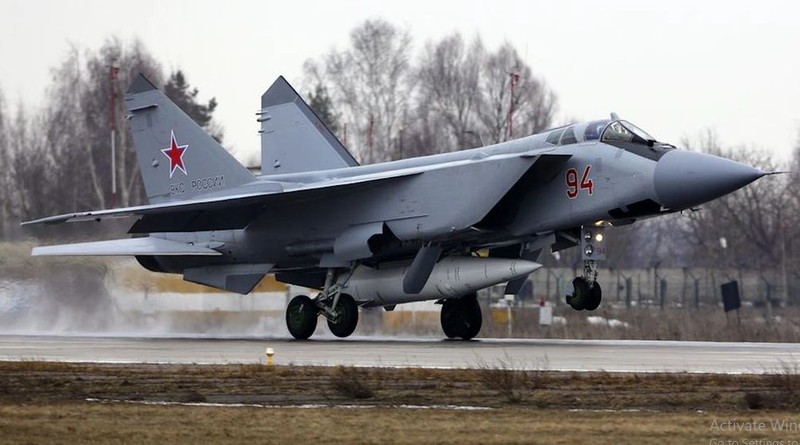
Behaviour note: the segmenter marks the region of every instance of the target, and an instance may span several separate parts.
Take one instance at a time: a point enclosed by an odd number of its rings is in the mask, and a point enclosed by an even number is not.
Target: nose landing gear
[[[573,293],[566,296],[566,301],[574,310],[585,310],[592,311],[598,308],[602,299],[602,290],[597,280],[597,260],[601,260],[605,259],[605,255],[604,232],[603,227],[582,227],[581,247],[583,256],[584,264],[583,275],[573,280]]]
[[[566,296],[566,301],[574,310],[585,310],[592,311],[598,308],[602,299],[602,291],[600,285],[595,281],[591,286],[585,277],[576,277],[573,281],[573,294]]]

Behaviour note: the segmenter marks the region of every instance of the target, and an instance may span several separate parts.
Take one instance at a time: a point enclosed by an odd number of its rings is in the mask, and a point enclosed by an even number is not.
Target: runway
[[[427,339],[354,337],[346,340],[322,339],[302,342],[281,338],[247,339],[96,337],[78,336],[0,336],[0,360],[38,360],[71,362],[220,364],[265,362],[265,349],[273,348],[275,365],[294,365],[468,368],[487,366],[572,371],[731,373],[800,372],[800,344],[683,342],[667,341],[486,339],[467,342]]]

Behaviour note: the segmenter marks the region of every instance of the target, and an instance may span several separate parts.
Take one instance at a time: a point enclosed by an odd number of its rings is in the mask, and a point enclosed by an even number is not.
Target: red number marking
[[[588,193],[590,196],[593,195],[593,191],[594,185],[593,181],[589,178],[589,174],[591,169],[591,165],[587,165],[582,176],[580,188],[588,190]]]
[[[587,190],[589,195],[593,195],[594,189],[594,185],[593,180],[589,178],[591,167],[591,165],[587,165],[585,168],[581,177],[580,184],[578,181],[578,172],[575,168],[571,168],[566,171],[566,176],[565,178],[567,187],[566,192],[568,198],[573,199],[579,195],[580,190]]]
[[[566,173],[567,194],[568,198],[573,199],[577,197],[579,192],[578,185],[578,172],[573,168],[569,168]]]

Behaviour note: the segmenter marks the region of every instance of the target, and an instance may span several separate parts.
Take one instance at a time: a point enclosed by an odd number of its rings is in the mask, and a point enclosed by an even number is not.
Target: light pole
[[[109,67],[110,93],[110,123],[111,145],[111,189],[112,195],[111,208],[117,207],[116,172],[116,149],[115,145],[116,121],[116,114],[115,110],[116,96],[115,86],[119,69],[118,63],[115,59]]]
[[[403,140],[404,126],[402,123],[399,127],[398,131],[399,145],[399,159],[403,159],[404,158],[403,149],[404,149],[403,144]]]
[[[515,69],[509,73],[510,77],[510,102],[508,117],[508,125],[507,140],[510,140],[513,136],[513,123],[514,101],[514,88],[519,81],[520,75],[515,67]]]

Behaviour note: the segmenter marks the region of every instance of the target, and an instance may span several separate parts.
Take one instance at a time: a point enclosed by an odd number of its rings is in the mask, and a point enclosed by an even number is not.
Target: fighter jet
[[[262,96],[257,118],[262,147],[262,174],[254,176],[142,75],[137,76],[125,95],[129,124],[149,205],[82,212],[44,218],[22,224],[50,224],[135,217],[129,238],[33,248],[32,255],[130,255],[149,271],[182,274],[184,280],[247,295],[266,274],[274,274],[277,280],[315,290],[316,295],[298,295],[289,302],[286,312],[287,329],[296,339],[307,339],[314,333],[320,316],[325,318],[332,334],[342,338],[355,332],[360,306],[394,309],[397,304],[435,299],[441,306],[441,327],[448,338],[472,339],[480,332],[482,317],[476,291],[506,282],[506,294],[518,293],[530,273],[542,266],[536,261],[544,248],[554,251],[581,245],[585,271],[575,279],[567,303],[576,310],[595,310],[603,296],[597,277],[597,262],[605,256],[604,228],[689,209],[737,190],[767,173],[724,158],[674,148],[612,113],[611,118],[565,126],[515,140],[467,150],[361,166],[282,76]]]

